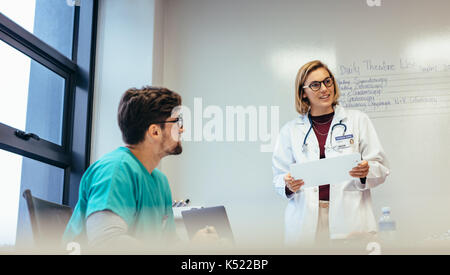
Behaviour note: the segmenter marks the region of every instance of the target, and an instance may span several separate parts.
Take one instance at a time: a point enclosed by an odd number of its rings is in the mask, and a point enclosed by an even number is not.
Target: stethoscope
[[[332,148],[335,150],[338,150],[337,147],[332,145],[333,139],[333,132],[335,128],[336,127],[340,126],[344,128],[343,136],[344,136],[347,130],[347,126],[343,123],[341,122],[344,120],[340,120],[339,122],[335,124],[331,127],[330,146]],[[306,142],[309,135],[313,127],[313,123],[311,118],[308,114],[308,118],[311,126],[310,127],[304,139],[302,147],[302,152],[303,152],[307,149],[305,148],[309,145]]]

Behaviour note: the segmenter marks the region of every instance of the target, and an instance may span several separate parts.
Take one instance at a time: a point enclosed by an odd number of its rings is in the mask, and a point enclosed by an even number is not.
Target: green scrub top
[[[93,213],[98,211],[109,210],[120,216],[128,225],[129,235],[143,241],[160,241],[167,237],[173,238],[175,227],[172,208],[172,197],[167,178],[162,172],[155,168],[151,174],[127,147],[121,147],[107,154],[90,166],[82,177],[79,189],[79,199],[63,236],[64,243],[75,241],[86,244],[86,219]]]

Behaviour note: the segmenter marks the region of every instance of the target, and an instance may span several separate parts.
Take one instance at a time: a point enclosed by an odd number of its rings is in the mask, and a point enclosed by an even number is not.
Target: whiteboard
[[[415,245],[429,236],[447,231],[450,227],[450,181],[448,177],[450,148],[450,20],[448,15],[450,0],[381,0],[381,6],[370,6],[366,0],[316,0],[312,1],[288,0],[167,0],[164,9],[164,44],[163,85],[181,93],[184,105],[193,109],[197,99],[202,99],[204,125],[210,122],[214,110],[226,110],[227,106],[278,107],[279,113],[275,123],[268,125],[277,129],[298,115],[294,108],[294,91],[295,77],[299,67],[311,60],[320,59],[335,73],[342,94],[340,102],[346,108],[363,110],[371,118],[390,162],[391,174],[385,183],[371,191],[375,216],[380,217],[382,206],[390,206],[401,236]],[[191,139],[183,143],[184,152],[181,156],[165,158],[162,163],[162,170],[167,174],[173,190],[174,199],[190,198],[192,202],[207,206],[226,205],[232,227],[238,242],[281,244],[283,237],[285,201],[273,190],[270,152],[260,152],[261,141],[247,138],[242,141]],[[184,126],[194,132],[202,121]]]

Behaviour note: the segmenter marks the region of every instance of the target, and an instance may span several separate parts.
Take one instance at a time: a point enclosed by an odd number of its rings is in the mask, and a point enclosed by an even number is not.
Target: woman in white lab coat
[[[296,77],[295,103],[296,109],[300,116],[284,125],[280,131],[272,158],[273,180],[277,192],[289,202],[285,212],[285,243],[289,245],[327,243],[331,240],[351,238],[355,236],[371,235],[377,231],[376,222],[372,207],[370,189],[375,187],[384,182],[389,172],[388,163],[372,123],[367,115],[357,110],[347,110],[338,104],[339,92],[335,78],[326,65],[319,61],[312,61],[301,67]],[[355,153],[360,153],[362,161],[348,173],[355,179],[349,181],[314,187],[304,187],[304,181],[300,178],[293,179],[289,172],[291,164]]]

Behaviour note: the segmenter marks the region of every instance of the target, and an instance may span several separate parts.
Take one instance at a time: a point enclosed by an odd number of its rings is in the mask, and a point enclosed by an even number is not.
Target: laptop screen
[[[192,239],[196,232],[201,229],[205,228],[207,226],[213,226],[216,230],[220,238],[225,238],[234,243],[234,239],[229,221],[227,216],[226,211],[224,206],[218,206],[214,207],[210,207],[194,209],[189,210],[181,212],[183,219],[189,238]]]

